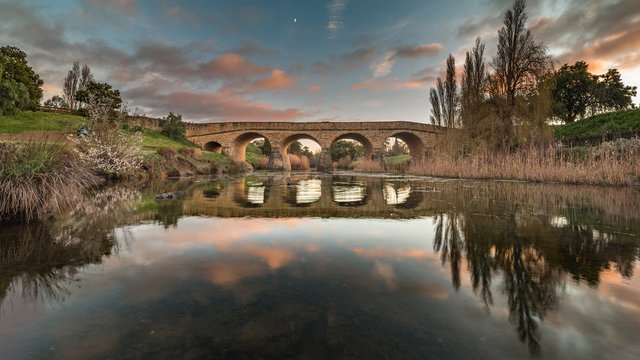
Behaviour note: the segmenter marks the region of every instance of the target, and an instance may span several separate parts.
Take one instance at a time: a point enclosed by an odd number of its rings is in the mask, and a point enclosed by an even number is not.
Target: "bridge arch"
[[[234,139],[231,143],[230,156],[233,161],[240,162],[244,162],[246,157],[246,148],[249,143],[255,139],[264,138],[268,140],[266,136],[256,132],[247,132],[241,134]]]
[[[397,138],[401,140],[408,146],[410,155],[410,159],[414,162],[418,162],[424,159],[426,146],[420,137],[410,132],[400,132],[391,134],[389,137]]]
[[[332,144],[340,140],[354,140],[362,144],[365,150],[365,158],[369,159],[372,155],[373,151],[373,144],[371,140],[364,135],[359,133],[353,132],[348,132],[350,133],[345,133],[338,136],[334,138],[331,142]]]
[[[208,142],[203,145],[204,150],[213,152],[220,153],[222,152],[222,145],[218,142],[214,141],[210,141]]]
[[[298,133],[285,137],[280,144],[280,148],[282,153],[283,163],[283,167],[287,170],[291,170],[291,165],[289,156],[288,151],[289,146],[296,141],[300,140],[305,139],[313,141],[319,145],[320,145],[320,141],[318,139],[311,135],[303,133]]]

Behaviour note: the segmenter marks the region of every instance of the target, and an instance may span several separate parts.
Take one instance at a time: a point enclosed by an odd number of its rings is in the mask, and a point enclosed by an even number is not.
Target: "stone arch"
[[[297,134],[294,134],[287,137],[280,142],[280,147],[282,155],[283,161],[283,165],[286,170],[291,170],[291,167],[289,157],[287,153],[288,147],[294,142],[302,139],[306,139],[311,140],[315,142],[319,145],[321,144],[319,140],[313,136],[308,134],[301,133]]]
[[[220,153],[222,152],[222,146],[219,142],[215,141],[210,141],[206,143],[203,145],[204,150],[213,152]]]
[[[247,132],[241,134],[234,139],[231,144],[231,149],[230,156],[233,161],[240,162],[244,162],[246,154],[245,151],[248,144],[252,141],[259,138],[263,138],[268,139],[267,137],[259,133],[255,132]]]
[[[406,143],[409,148],[410,156],[411,161],[417,162],[423,160],[425,155],[425,145],[420,137],[410,132],[399,132],[393,134],[387,137],[394,137],[400,139]]]
[[[373,145],[371,141],[365,136],[361,134],[353,132],[345,133],[335,137],[331,143],[332,144],[340,140],[354,140],[360,142],[364,146],[365,150],[365,156],[367,159],[371,158],[373,151]]]

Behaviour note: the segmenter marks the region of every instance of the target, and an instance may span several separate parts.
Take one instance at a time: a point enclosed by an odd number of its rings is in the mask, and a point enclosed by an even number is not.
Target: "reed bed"
[[[64,144],[47,142],[46,140],[0,143],[0,222],[30,221],[36,219],[41,219],[53,212],[62,211],[68,208],[79,200],[86,189],[101,183],[103,179],[97,176],[78,161],[77,155]]]
[[[310,165],[309,160],[306,156],[302,155],[300,156],[293,154],[288,154],[289,160],[291,166],[291,170],[308,170],[310,169]]]
[[[486,179],[519,180],[535,182],[554,182],[572,184],[581,184],[627,186],[640,184],[640,139],[621,139],[615,142],[606,143],[597,148],[592,149],[586,154],[578,155],[570,150],[558,147],[540,148],[535,147],[519,149],[512,152],[500,152],[480,151],[468,156],[435,155],[418,163],[411,163],[407,172],[414,174],[440,177]]]
[[[354,163],[353,170],[363,172],[384,172],[385,170],[382,162],[378,160],[363,159]]]

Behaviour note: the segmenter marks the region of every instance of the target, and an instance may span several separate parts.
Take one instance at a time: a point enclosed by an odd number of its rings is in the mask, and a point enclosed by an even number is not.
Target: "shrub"
[[[351,158],[350,155],[346,155],[337,161],[337,168],[342,169],[348,170],[350,166],[351,162]]]
[[[77,146],[75,150],[81,162],[90,169],[93,169],[100,174],[109,178],[119,178],[132,173],[136,169],[140,168],[142,164],[142,160],[138,155],[141,148],[142,138],[141,134],[136,132],[132,133],[117,127],[110,126],[106,123],[95,125],[91,134],[81,137],[69,137]]]
[[[180,141],[186,139],[186,123],[182,121],[182,116],[179,114],[173,114],[171,111],[168,116],[164,118],[160,119],[159,124],[162,129],[162,133],[171,139]]]
[[[177,152],[186,157],[194,159],[195,159],[202,154],[201,150],[197,148],[179,148]]]
[[[292,154],[288,154],[289,159],[291,167],[291,170],[309,170],[310,166],[308,158],[305,156],[300,156]]]
[[[176,157],[177,152],[176,148],[165,146],[157,149],[157,153],[167,160],[172,160]]]
[[[263,155],[260,159],[252,164],[255,170],[266,170],[268,169],[269,157]]]
[[[102,180],[93,173],[79,161],[75,153],[67,149],[64,145],[51,143],[44,141],[31,141],[20,143],[0,143],[0,221],[21,221],[28,222],[34,219],[40,219],[53,212],[61,211],[76,203],[81,197],[84,190],[88,188],[99,184]]]
[[[365,159],[360,161],[359,161],[354,164],[354,169],[355,171],[366,172],[384,172],[383,162],[379,160],[375,160]]]

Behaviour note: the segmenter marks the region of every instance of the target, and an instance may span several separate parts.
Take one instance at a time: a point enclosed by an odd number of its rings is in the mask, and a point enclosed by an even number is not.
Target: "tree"
[[[87,86],[86,90],[77,91],[75,94],[75,100],[84,104],[95,103],[94,105],[100,108],[104,108],[108,109],[109,114],[108,118],[113,121],[118,117],[118,111],[122,104],[122,101],[119,90],[114,90],[108,83],[98,83],[91,81]]]
[[[79,61],[75,61],[65,78],[63,87],[64,99],[69,105],[72,110],[77,110],[80,105],[75,96],[78,91],[86,90],[89,83],[93,81],[93,76],[90,72],[90,68],[86,65],[83,66],[81,71]]]
[[[397,138],[392,138],[394,139],[394,143],[390,147],[390,148],[387,153],[390,156],[396,156],[406,154],[409,152],[407,145],[402,141]]]
[[[480,109],[484,105],[487,77],[486,66],[484,60],[484,52],[485,46],[478,37],[471,51],[467,51],[465,55],[465,61],[461,85],[460,112],[461,124],[474,138],[478,132],[478,122],[482,119],[483,115]]]
[[[437,90],[431,87],[430,91],[429,98],[431,106],[431,114],[430,118],[431,124],[441,126],[442,124],[442,117],[440,101]]]
[[[633,106],[632,97],[637,96],[637,87],[633,86],[626,86],[622,83],[620,72],[616,69],[609,69],[606,74],[598,76],[598,83],[596,86],[596,97],[599,110],[604,111],[620,110],[634,107]]]
[[[588,72],[588,64],[584,61],[579,61],[572,65],[564,64],[554,76],[555,85],[552,91],[553,104],[552,106],[554,114],[566,122],[573,122],[578,118],[582,118],[585,114],[592,101],[592,97],[596,88],[597,78]]]
[[[61,109],[69,109],[70,107],[68,103],[61,97],[57,95],[54,95],[49,99],[45,101],[43,105],[49,107]]]
[[[493,105],[498,117],[499,125],[499,141],[508,146],[513,140],[513,127],[516,116],[520,114],[519,121],[526,121],[526,105],[518,102],[526,95],[537,90],[538,81],[548,73],[551,67],[550,58],[547,54],[547,48],[541,43],[536,42],[532,36],[530,30],[526,29],[527,16],[525,12],[525,0],[515,0],[513,7],[504,14],[504,25],[498,32],[498,42],[497,53],[492,62],[494,73],[491,77],[490,91]]]
[[[0,78],[0,115],[15,115],[28,105],[29,101],[29,94],[24,84],[19,83],[11,79]],[[2,74],[7,58],[0,53],[0,74]]]
[[[446,123],[445,123],[447,127],[457,127],[456,115],[458,106],[458,98],[456,77],[455,64],[455,59],[451,53],[446,62],[446,73],[444,87],[444,98],[441,98],[443,106],[443,117]]]
[[[7,80],[11,83],[12,81],[19,84],[22,84],[27,91],[28,97],[26,104],[20,99],[20,110],[37,110],[42,96],[42,88],[43,82],[38,75],[27,63],[27,55],[18,48],[10,46],[0,47],[0,54],[3,58],[2,60],[3,64],[2,66],[3,70],[0,75],[0,79]],[[21,86],[15,85],[9,85],[15,90]],[[5,90],[9,87],[6,83]],[[16,91],[21,92],[21,90]]]
[[[182,121],[182,116],[179,114],[173,114],[171,111],[168,116],[160,120],[159,123],[162,129],[162,133],[172,139],[177,140],[186,140],[186,123]]]
[[[287,152],[289,154],[301,155],[302,153],[302,145],[299,141],[295,141],[288,147]]]
[[[356,143],[352,141],[344,140],[340,140],[333,143],[330,149],[331,157],[333,161],[337,161],[349,155],[351,159],[355,160],[355,159],[359,158],[364,155],[365,151],[364,147],[360,144]]]

